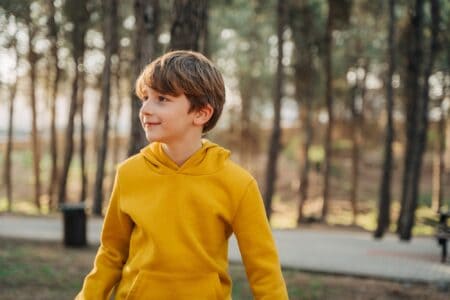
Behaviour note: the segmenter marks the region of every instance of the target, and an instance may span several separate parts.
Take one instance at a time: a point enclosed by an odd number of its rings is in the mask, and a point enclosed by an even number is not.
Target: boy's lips
[[[159,125],[162,123],[160,122],[144,122],[144,127],[150,126],[154,126]]]

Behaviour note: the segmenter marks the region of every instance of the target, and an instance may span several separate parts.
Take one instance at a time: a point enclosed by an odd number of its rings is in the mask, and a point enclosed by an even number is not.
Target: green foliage
[[[23,20],[21,21],[29,19],[30,15],[30,8],[31,4],[35,1],[31,0],[12,1],[10,0],[0,0],[0,7],[4,10],[7,15],[13,15],[18,19]]]
[[[272,85],[275,68],[275,56],[273,50],[277,47],[274,43],[275,33],[275,23],[273,11],[274,7],[274,1],[259,2],[240,0],[218,3],[210,7],[210,47],[212,56],[226,76],[236,80],[236,87],[239,91],[243,101],[259,103],[272,99]],[[261,105],[254,105],[251,110],[256,111],[261,110]]]
[[[315,163],[319,163],[323,162],[325,156],[325,152],[323,146],[321,145],[312,145],[309,150],[308,157],[311,162]]]
[[[297,101],[307,100],[319,104],[323,101],[323,97],[315,97],[315,95],[320,96],[322,95],[323,76],[320,76],[322,69],[321,65],[323,64],[322,57],[324,50],[324,40],[326,19],[324,13],[326,6],[324,1],[312,1],[298,2],[292,1],[289,13],[289,25],[292,31],[292,38],[295,48],[293,55],[293,66],[295,73],[293,80],[297,90],[296,97],[300,97]]]

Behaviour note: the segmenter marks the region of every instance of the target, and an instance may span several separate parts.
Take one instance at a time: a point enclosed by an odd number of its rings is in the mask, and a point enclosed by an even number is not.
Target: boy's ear
[[[214,111],[214,108],[209,104],[207,104],[201,108],[197,111],[195,113],[194,124],[200,126],[202,126],[206,124],[210,119]]]

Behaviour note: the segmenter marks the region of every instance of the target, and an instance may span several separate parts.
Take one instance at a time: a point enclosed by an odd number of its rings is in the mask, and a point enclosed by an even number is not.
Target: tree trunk
[[[444,191],[445,167],[444,159],[445,141],[445,126],[446,120],[444,111],[441,107],[441,118],[438,123],[438,129],[437,150],[434,156],[433,165],[433,180],[432,203],[432,210],[438,213],[443,205]]]
[[[69,111],[68,125],[67,125],[65,137],[66,138],[63,165],[60,177],[58,196],[58,204],[60,205],[66,202],[66,192],[68,175],[73,154],[74,140],[74,124],[78,101],[78,87],[81,75],[79,69],[79,65],[82,64],[85,50],[85,37],[87,29],[87,22],[89,17],[89,13],[87,10],[86,0],[82,1],[71,1],[64,3],[67,5],[66,10],[71,14],[67,17],[74,23],[74,28],[71,41],[73,46],[73,50],[72,55],[75,66],[75,72],[72,84],[72,90]]]
[[[449,75],[448,71],[443,73],[443,77],[441,83],[443,87],[443,91],[442,96],[440,100],[441,116],[438,125],[437,152],[435,155],[435,160],[433,171],[433,186],[432,207],[432,211],[439,212],[444,203],[445,188],[444,190],[446,175],[446,168],[445,155],[446,145],[450,140],[450,124],[447,119],[447,114],[444,109],[444,100],[448,94],[449,86],[446,82],[445,78]],[[450,64],[450,51],[448,48],[446,53],[447,65],[447,70],[449,70]],[[446,124],[448,123],[449,136],[446,138]]]
[[[405,206],[399,220],[399,235],[401,240],[410,240],[411,236],[412,228],[414,224],[415,212],[417,205],[417,199],[419,195],[419,186],[423,156],[426,148],[426,138],[428,126],[428,118],[429,88],[428,80],[431,74],[432,69],[437,50],[437,37],[439,29],[439,4],[438,0],[431,0],[431,7],[432,22],[431,31],[430,54],[424,72],[423,81],[424,85],[421,93],[416,94],[418,103],[417,108],[418,121],[417,132],[414,133],[414,142],[412,150],[413,156],[411,171],[411,181],[409,187],[410,191],[406,195],[404,202]],[[416,0],[416,16],[415,31],[416,62],[420,63],[422,59],[421,41],[422,35],[423,0]],[[419,87],[420,73],[421,72],[417,72],[416,80]],[[415,70],[420,71],[420,67]],[[418,56],[416,52],[420,52]]]
[[[294,67],[294,74],[295,96],[298,106],[299,117],[301,126],[302,140],[299,151],[301,153],[299,173],[300,182],[298,194],[299,200],[297,223],[299,225],[304,222],[304,205],[308,198],[310,161],[308,155],[312,142],[313,133],[312,122],[312,103],[314,96],[314,84],[316,73],[314,63],[314,49],[318,46],[316,34],[312,29],[314,26],[315,20],[313,6],[309,1],[290,3],[289,8],[289,16],[290,26],[292,30],[292,39],[295,45],[295,51],[294,56],[296,60]]]
[[[50,126],[50,146],[51,164],[51,168],[48,189],[49,209],[53,209],[56,207],[55,198],[55,194],[57,186],[58,170],[58,143],[56,127],[56,101],[58,90],[59,81],[61,76],[61,70],[58,66],[58,56],[57,37],[58,29],[55,20],[55,8],[53,0],[48,0],[49,14],[48,24],[49,34],[49,39],[51,43],[51,55],[53,63],[53,70],[54,74],[52,78],[53,80],[51,87],[50,104],[50,113],[51,117]]]
[[[328,121],[326,131],[324,149],[325,147],[324,169],[323,174],[324,178],[323,195],[323,202],[321,218],[322,221],[326,221],[328,213],[329,192],[330,178],[330,172],[332,160],[332,129],[334,124],[333,103],[332,68],[332,41],[333,43],[332,34],[332,19],[333,13],[331,10],[332,5],[331,5],[329,0],[328,5],[329,9],[328,14],[325,39],[325,47],[326,51],[324,59],[325,63],[326,81],[326,102],[328,117]]]
[[[93,213],[98,216],[102,215],[103,191],[103,182],[105,170],[105,165],[107,154],[109,126],[110,101],[111,87],[111,61],[112,53],[117,53],[118,43],[116,27],[114,25],[118,22],[117,5],[118,5],[117,0],[104,0],[105,21],[104,24],[105,52],[105,60],[102,79],[102,95],[101,99],[103,108],[103,115],[102,134],[100,146],[100,150],[97,156],[97,167],[94,191],[94,200]]]
[[[445,171],[448,172],[450,172],[450,118],[448,118],[446,123],[445,136],[446,144],[444,158]]]
[[[135,58],[134,65],[133,83],[135,82],[143,68],[156,56],[156,52],[159,33],[159,0],[153,0],[149,1],[141,0],[134,0],[134,10],[136,22],[136,27],[134,39]],[[142,130],[139,118],[140,102],[134,92],[131,95],[131,136],[128,149],[128,155],[132,155],[138,153],[141,148],[145,146],[147,142],[144,131]]]
[[[120,82],[121,78],[121,71],[120,64],[121,58],[120,51],[118,48],[118,60],[117,67],[114,73],[115,84],[114,84],[116,92],[116,101],[115,105],[113,109],[114,113],[114,120],[115,120],[113,128],[113,146],[112,165],[114,166],[118,163],[119,159],[120,140],[119,131],[119,121],[120,112],[122,107],[121,90],[121,86]]]
[[[247,169],[249,169],[250,160],[251,146],[252,142],[250,140],[252,136],[251,131],[251,120],[250,116],[251,108],[252,97],[251,88],[245,87],[240,88],[241,92],[241,103],[240,126],[241,124],[240,133],[239,149],[240,157],[240,163]]]
[[[13,200],[12,191],[12,178],[11,167],[12,161],[11,157],[12,155],[13,135],[13,131],[14,125],[13,121],[14,111],[14,105],[17,89],[18,76],[17,75],[17,69],[19,58],[19,53],[17,49],[17,43],[18,42],[14,41],[14,45],[16,58],[15,63],[14,69],[16,73],[15,76],[15,81],[10,88],[9,103],[9,107],[8,109],[9,115],[7,133],[7,140],[5,153],[3,175],[6,192],[7,206],[7,211],[12,213],[12,204]]]
[[[68,175],[73,153],[74,141],[73,142],[74,125],[74,121],[77,108],[77,96],[78,90],[79,73],[76,69],[75,76],[72,82],[72,89],[71,100],[69,110],[69,115],[68,124],[66,130],[65,138],[64,157],[60,180],[59,185],[58,197],[58,201],[59,205],[60,205],[66,202],[66,191],[67,181]],[[78,65],[78,62],[75,63]]]
[[[305,105],[300,110],[300,114],[304,130],[304,133],[306,137],[303,143],[302,147],[302,151],[303,157],[301,158],[301,162],[302,167],[300,173],[299,200],[299,206],[298,211],[297,224],[300,224],[303,220],[304,213],[303,212],[304,205],[306,201],[308,196],[309,182],[309,177],[310,163],[308,155],[312,142],[313,131],[312,122],[312,109],[310,93],[305,100]]]
[[[377,227],[374,233],[374,238],[380,238],[384,235],[385,231],[389,229],[390,221],[391,191],[392,168],[393,154],[392,145],[394,138],[393,111],[394,98],[392,82],[396,67],[395,52],[395,25],[396,21],[395,12],[395,0],[389,0],[388,50],[389,64],[386,82],[386,108],[387,120],[386,135],[384,149],[384,158],[380,189],[378,203],[378,210]]]
[[[170,50],[191,50],[204,53],[206,49],[207,39],[207,27],[208,5],[208,0],[199,0],[195,1],[189,0],[175,0],[173,3],[173,7],[174,19],[171,28]]]
[[[84,102],[85,80],[85,74],[84,69],[80,73],[78,95],[77,94],[78,102],[79,115],[80,129],[80,147],[79,151],[80,159],[81,191],[80,196],[80,202],[84,202],[86,200],[87,190],[87,174],[85,161],[86,145],[85,129],[84,120]]]
[[[41,211],[40,195],[41,193],[40,170],[40,149],[38,132],[37,123],[37,112],[36,89],[36,71],[37,55],[34,51],[32,42],[36,33],[36,29],[32,23],[31,17],[27,17],[27,23],[29,36],[28,41],[29,52],[28,53],[28,58],[30,65],[30,95],[32,118],[31,145],[32,145],[33,161],[34,189],[34,202],[39,212]]]
[[[356,104],[356,100],[358,87],[356,84],[351,88],[350,95],[350,107],[352,119],[351,133],[352,139],[352,168],[351,183],[350,198],[350,202],[352,209],[352,223],[356,225],[357,209],[357,194],[359,182],[358,180],[359,176],[360,145],[360,134],[359,130],[361,125],[359,119],[360,117],[357,111]]]
[[[269,221],[272,211],[272,200],[275,188],[277,176],[277,163],[280,150],[281,128],[281,103],[283,95],[283,66],[282,62],[283,56],[283,36],[286,20],[286,5],[283,0],[277,0],[277,28],[278,48],[277,67],[275,88],[273,106],[274,112],[273,125],[269,148],[268,158],[266,172],[266,181],[264,198],[265,204],[266,214]]]
[[[9,103],[9,114],[7,134],[7,141],[5,153],[4,170],[4,181],[6,190],[7,206],[7,211],[12,213],[12,192],[11,159],[12,151],[13,129],[14,102],[17,89],[17,83],[13,83],[13,86],[11,87]]]
[[[408,38],[408,60],[406,80],[405,84],[406,92],[406,144],[404,158],[404,165],[402,183],[402,191],[400,213],[397,222],[397,231],[399,234],[402,227],[402,219],[405,219],[407,203],[412,197],[412,191],[411,187],[413,179],[413,165],[414,155],[413,151],[416,143],[416,135],[419,120],[417,111],[418,107],[418,96],[420,92],[419,80],[422,61],[422,49],[419,43],[422,39],[422,11],[423,1],[417,0],[415,11],[411,11],[410,20],[411,33]]]

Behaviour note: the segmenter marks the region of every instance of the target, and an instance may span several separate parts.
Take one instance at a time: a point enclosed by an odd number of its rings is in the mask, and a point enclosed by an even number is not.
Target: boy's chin
[[[153,136],[149,135],[146,134],[146,140],[150,143],[155,142],[159,142],[163,143],[164,142],[163,139]]]

